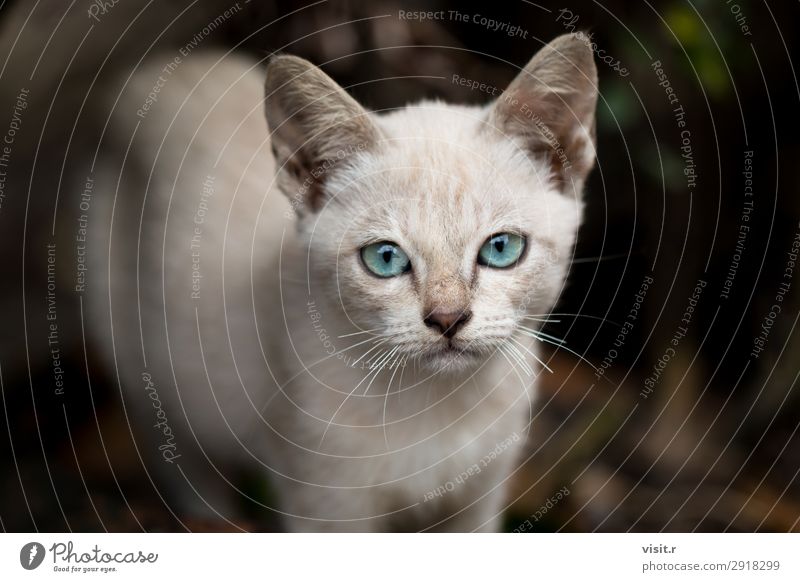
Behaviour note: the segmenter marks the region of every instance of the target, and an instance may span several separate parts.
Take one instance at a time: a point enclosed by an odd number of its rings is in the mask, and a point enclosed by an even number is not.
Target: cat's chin
[[[443,373],[451,373],[462,372],[478,366],[485,358],[478,350],[451,345],[447,345],[431,350],[423,360],[424,364],[432,371]]]

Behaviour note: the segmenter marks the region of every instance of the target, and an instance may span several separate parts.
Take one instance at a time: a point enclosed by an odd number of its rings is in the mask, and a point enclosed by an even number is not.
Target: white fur
[[[117,152],[104,158],[91,218],[88,312],[90,332],[117,375],[138,430],[155,441],[139,445],[143,458],[160,460],[161,433],[154,429],[153,403],[143,389],[142,372],[150,373],[171,426],[179,458],[172,463],[156,463],[177,483],[185,473],[212,511],[225,512],[222,498],[202,481],[224,481],[212,470],[206,478],[200,468],[216,467],[227,479],[231,463],[259,468],[277,490],[279,507],[290,530],[376,531],[394,529],[496,530],[504,507],[504,491],[527,434],[534,380],[499,347],[514,345],[537,375],[536,344],[519,330],[523,315],[549,312],[563,285],[583,207],[577,196],[558,191],[548,161],[525,150],[520,141],[490,126],[490,109],[421,103],[370,120],[379,130],[380,144],[352,154],[326,174],[324,207],[295,219],[290,192],[278,191],[263,107],[263,71],[245,59],[204,53],[185,60],[160,92],[157,103],[135,131],[136,110],[159,74],[160,62],[137,71],[118,105],[111,128]],[[382,280],[367,273],[358,257],[360,246],[377,239],[398,242],[412,259],[413,274]],[[474,315],[453,342],[468,351],[459,357],[439,352],[446,340],[421,322],[427,305],[448,301],[468,305]],[[515,269],[497,270],[474,265],[479,248],[491,234],[507,230],[526,234],[528,255]],[[200,299],[192,299],[192,237],[199,225]],[[214,175],[214,192],[202,225],[195,223],[204,180]],[[370,349],[362,361],[384,362],[374,370],[351,364]],[[481,471],[456,479],[477,464]]]

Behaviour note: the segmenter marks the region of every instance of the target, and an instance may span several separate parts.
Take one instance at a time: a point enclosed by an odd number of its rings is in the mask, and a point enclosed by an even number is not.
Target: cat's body
[[[278,506],[291,530],[379,531],[401,529],[497,530],[508,483],[528,431],[534,392],[536,342],[517,326],[539,327],[524,316],[547,313],[562,287],[580,219],[581,203],[575,191],[563,191],[547,156],[535,155],[512,137],[521,119],[501,109],[420,104],[378,118],[361,110],[321,73],[295,58],[283,57],[269,65],[265,122],[263,70],[245,58],[208,53],[194,55],[165,77],[160,60],[138,70],[116,107],[108,139],[113,145],[96,166],[90,228],[86,313],[90,335],[116,373],[136,435],[144,437],[138,453],[183,489],[180,501],[227,515],[224,497],[236,496],[229,467],[242,464],[260,470],[276,489]],[[368,272],[358,252],[370,243],[389,240],[406,250],[412,265],[403,275],[382,278]],[[511,269],[494,269],[474,262],[486,238],[503,231],[525,234],[525,253]],[[562,146],[575,158],[574,187],[579,190],[593,158],[589,123],[584,118]],[[164,81],[148,111],[141,104],[161,76]],[[582,60],[587,58],[578,40],[561,41]],[[580,86],[596,86],[590,55],[587,78]]]

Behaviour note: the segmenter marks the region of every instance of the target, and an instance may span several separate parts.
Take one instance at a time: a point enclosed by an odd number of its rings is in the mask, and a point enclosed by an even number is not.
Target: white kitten
[[[144,460],[157,459],[171,481],[186,488],[179,500],[225,514],[224,498],[236,497],[228,467],[239,463],[260,469],[273,485],[289,530],[496,530],[506,501],[504,495],[528,430],[538,364],[533,318],[550,311],[563,285],[581,215],[580,190],[594,159],[594,115],[598,85],[591,50],[574,35],[560,37],[539,52],[498,100],[483,108],[425,102],[378,116],[363,109],[318,68],[297,57],[277,56],[268,65],[265,99],[262,70],[241,57],[195,54],[165,77],[160,60],[136,72],[117,106],[111,132],[118,153],[107,155],[98,174],[93,205],[87,302],[91,331],[120,382],[138,430],[154,439],[138,448]],[[141,109],[160,76],[165,79],[149,109]]]

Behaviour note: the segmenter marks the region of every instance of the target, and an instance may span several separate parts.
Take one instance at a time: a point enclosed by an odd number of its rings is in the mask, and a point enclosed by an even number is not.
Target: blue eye
[[[483,244],[479,251],[478,258],[478,263],[485,266],[496,268],[506,268],[512,266],[517,263],[525,250],[526,242],[525,238],[516,234],[506,233],[501,233],[492,236]]]
[[[404,251],[397,245],[391,242],[383,241],[364,246],[361,250],[361,257],[364,264],[370,272],[380,277],[384,278],[395,277],[411,270],[410,260]]]

